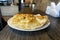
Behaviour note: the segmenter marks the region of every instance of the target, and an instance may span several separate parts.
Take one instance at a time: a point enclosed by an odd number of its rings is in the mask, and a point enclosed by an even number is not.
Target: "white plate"
[[[24,31],[36,31],[41,30],[47,28],[50,24],[50,22],[46,23],[45,25],[41,27],[36,29],[28,30],[21,29],[17,27],[12,26],[9,24],[12,18],[10,18],[7,22],[9,26],[10,27],[17,30]]]

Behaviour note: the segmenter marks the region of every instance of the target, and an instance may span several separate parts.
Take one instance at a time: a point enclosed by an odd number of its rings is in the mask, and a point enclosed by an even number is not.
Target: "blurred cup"
[[[59,2],[56,7],[57,10],[60,11],[60,2]]]
[[[55,2],[51,2],[51,8],[55,8],[56,6]]]
[[[51,7],[49,6],[47,6],[46,10],[46,14],[50,14],[51,10]]]

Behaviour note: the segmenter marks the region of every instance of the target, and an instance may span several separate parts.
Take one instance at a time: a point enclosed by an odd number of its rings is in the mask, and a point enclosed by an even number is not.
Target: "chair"
[[[4,22],[6,21],[2,18],[1,7],[0,9],[0,31],[6,26],[7,22]]]

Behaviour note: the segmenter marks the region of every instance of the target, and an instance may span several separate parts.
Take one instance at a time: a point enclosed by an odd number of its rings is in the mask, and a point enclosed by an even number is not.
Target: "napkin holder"
[[[59,9],[60,5],[60,1],[56,6],[54,2],[53,3],[52,1],[50,6],[47,6],[46,10],[46,14],[47,14],[54,17],[60,17],[60,7]]]

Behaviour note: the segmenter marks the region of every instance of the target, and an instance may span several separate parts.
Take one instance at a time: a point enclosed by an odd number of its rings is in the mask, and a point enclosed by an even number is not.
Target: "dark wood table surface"
[[[56,18],[49,16],[48,15],[50,22],[51,20],[51,23],[49,27],[45,29],[37,31],[31,32],[21,31],[10,28],[7,24],[3,29],[3,30],[0,31],[0,40],[60,40],[60,18]],[[35,10],[35,13],[46,14],[44,12],[38,11],[37,13]],[[7,16],[9,17],[3,17],[7,20],[6,21],[11,17]]]

